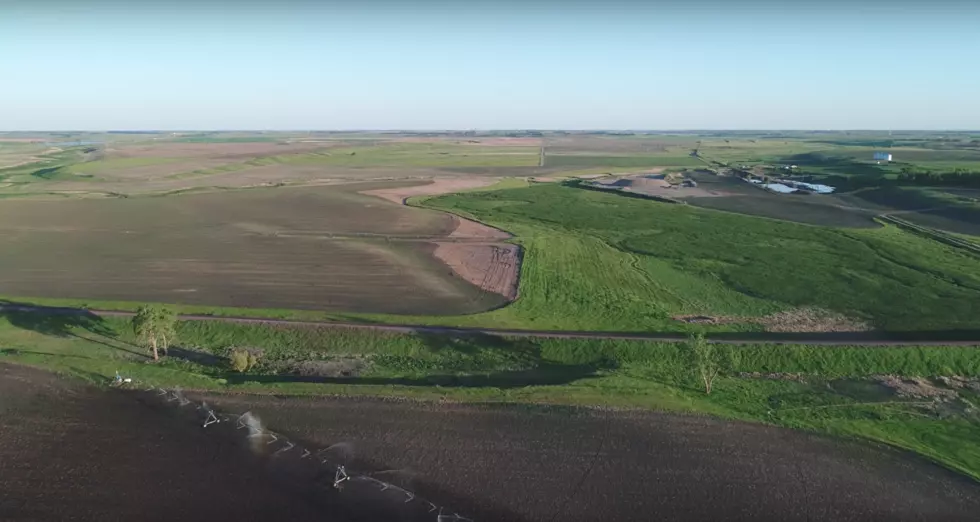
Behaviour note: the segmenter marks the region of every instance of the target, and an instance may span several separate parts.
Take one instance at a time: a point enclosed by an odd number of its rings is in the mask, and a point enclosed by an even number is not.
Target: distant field
[[[502,297],[486,293],[453,275],[446,266],[432,257],[434,246],[427,238],[445,237],[455,228],[455,222],[445,214],[393,205],[371,197],[359,195],[355,191],[384,186],[375,184],[338,187],[288,188],[151,198],[51,201],[6,201],[0,208],[0,292],[7,295],[185,303],[194,304],[366,312],[442,314],[476,312],[502,303]]]
[[[704,162],[696,158],[685,155],[665,156],[599,156],[577,155],[559,155],[547,154],[545,165],[549,167],[633,167],[641,168],[646,167],[681,166],[703,166]]]
[[[95,161],[75,149],[56,154],[47,162],[0,171],[0,196],[59,194],[78,196],[117,194],[129,195],[218,188],[235,188],[277,184],[328,183],[353,180],[370,180],[426,179],[435,177],[472,174],[494,176],[533,175],[556,170],[538,168],[539,155],[537,147],[436,142],[375,144],[370,140],[332,141],[290,143],[260,141],[204,142],[177,143],[167,142],[109,144]]]

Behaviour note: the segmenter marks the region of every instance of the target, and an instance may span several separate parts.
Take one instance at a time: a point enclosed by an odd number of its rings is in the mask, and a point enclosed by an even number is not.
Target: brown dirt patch
[[[285,364],[285,371],[294,375],[305,377],[327,377],[331,378],[346,377],[356,377],[365,369],[369,366],[370,362],[366,358],[354,356],[355,357],[338,357],[330,360],[314,361],[289,362]]]
[[[434,178],[430,184],[412,186],[369,190],[360,193],[378,197],[403,205],[407,197],[446,194],[459,191],[488,186],[496,183],[495,179],[468,177],[458,178]],[[510,234],[478,222],[454,216],[457,224],[450,237],[462,239],[466,238],[485,239],[509,239]]]
[[[726,192],[700,187],[686,187],[679,184],[671,184],[661,173],[664,169],[658,168],[649,170],[642,173],[603,179],[596,181],[595,185],[607,188],[618,188],[619,190],[641,194],[671,198],[715,197],[731,195]]]
[[[501,295],[511,300],[517,297],[519,266],[519,248],[515,245],[500,243],[460,242],[438,242],[434,254],[436,258],[446,263],[456,275],[486,291]],[[437,178],[427,185],[369,190],[360,193],[378,197],[401,204],[410,196],[435,195],[492,185],[496,180],[484,178]],[[501,230],[453,215],[457,225],[449,237],[458,240],[474,239],[479,240],[505,239],[512,236]]]
[[[799,308],[773,314],[763,318],[760,322],[765,325],[767,331],[774,332],[855,332],[868,331],[872,329],[867,323],[848,318],[844,315],[816,308]]]
[[[454,178],[433,178],[429,184],[405,187],[378,189],[365,191],[361,193],[382,198],[402,205],[406,199],[413,196],[421,196],[447,194],[464,190],[484,187],[494,184],[497,180],[493,179],[472,177],[458,177]]]
[[[695,315],[674,315],[673,320],[694,324],[716,325],[740,323],[757,323],[763,325],[767,332],[797,333],[816,332],[824,333],[835,332],[857,332],[868,331],[872,329],[870,325],[864,322],[848,318],[844,315],[816,308],[798,308],[761,317]]]
[[[957,398],[957,394],[954,390],[938,387],[927,379],[919,377],[905,377],[893,375],[873,376],[879,384],[893,391],[898,397],[919,399],[950,400]]]
[[[448,265],[455,274],[485,291],[499,294],[510,300],[517,298],[519,259],[519,248],[515,245],[495,243],[438,243],[434,255]]]
[[[459,239],[480,239],[484,240],[491,239],[509,239],[511,235],[503,231],[472,220],[464,219],[457,216],[453,216],[458,225],[448,237]]]

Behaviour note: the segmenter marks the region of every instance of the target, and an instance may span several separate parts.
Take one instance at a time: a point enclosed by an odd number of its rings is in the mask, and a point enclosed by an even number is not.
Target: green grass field
[[[873,375],[980,375],[980,360],[974,347],[909,347],[899,348],[749,345],[740,347],[720,347],[727,367],[709,396],[702,392],[684,344],[613,340],[516,339],[496,336],[455,336],[384,333],[345,329],[276,327],[205,322],[179,323],[177,344],[159,364],[150,363],[124,320],[55,316],[7,312],[0,316],[0,360],[49,369],[104,385],[118,372],[141,383],[234,393],[264,393],[298,395],[394,396],[428,400],[595,405],[707,414],[879,441],[918,452],[959,471],[980,479],[980,452],[973,443],[980,434],[980,421],[967,405],[978,399],[977,394],[963,389],[954,403],[931,403],[920,399],[899,397],[876,382]],[[235,346],[261,351],[259,366],[245,374],[229,371],[225,358]],[[792,376],[780,379],[757,378],[750,375],[774,374]],[[347,368],[347,376],[336,375],[337,368]],[[320,370],[324,375],[309,374],[311,368]]]
[[[504,309],[472,317],[468,324],[589,329],[671,329],[670,314],[712,314],[754,316],[789,307],[816,306],[871,321],[876,327],[894,331],[912,331],[976,329],[980,324],[980,259],[927,239],[917,237],[893,227],[865,230],[824,228],[658,203],[554,185],[538,185],[530,188],[454,195],[425,201],[428,206],[471,216],[514,233],[527,250],[522,276],[522,299]]]

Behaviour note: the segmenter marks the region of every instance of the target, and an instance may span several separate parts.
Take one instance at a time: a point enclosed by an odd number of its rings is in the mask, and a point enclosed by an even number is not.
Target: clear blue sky
[[[0,0],[0,130],[95,129],[454,129],[523,128],[612,129],[980,129],[980,2],[936,0],[930,2],[693,0],[681,2],[420,0],[410,1],[148,1]]]

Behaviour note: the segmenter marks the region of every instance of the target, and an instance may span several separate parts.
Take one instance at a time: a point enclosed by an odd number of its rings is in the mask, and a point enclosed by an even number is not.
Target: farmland
[[[658,331],[754,331],[793,327],[772,325],[774,315],[821,310],[843,317],[838,327],[870,328],[910,335],[961,335],[976,328],[976,262],[968,254],[880,223],[882,214],[958,234],[975,233],[975,197],[964,189],[897,185],[897,165],[878,165],[866,159],[883,138],[879,136],[732,133],[727,135],[660,134],[630,135],[555,134],[542,137],[245,133],[104,137],[103,145],[59,148],[41,163],[0,171],[8,183],[0,189],[5,249],[0,294],[125,309],[140,301],[164,301],[211,313],[332,318],[511,328]],[[713,197],[684,197],[687,207],[677,208],[566,187],[525,181],[665,171],[695,179]],[[829,195],[791,196],[769,193],[726,173],[731,168],[767,173],[788,160],[798,161],[804,179],[854,180],[857,187]],[[895,152],[918,160],[971,163],[971,149],[922,136],[894,138]],[[466,222],[439,211],[479,219],[517,236],[505,246],[506,236],[459,234]],[[520,298],[510,306],[474,315],[507,303],[518,254],[522,257]],[[521,188],[438,197],[424,183],[448,192],[468,187]],[[81,135],[61,138],[96,144],[99,136]],[[386,186],[407,193],[384,202]],[[395,292],[414,296],[404,301],[385,298]],[[412,194],[409,208],[393,205]],[[695,325],[684,318],[703,316]]]
[[[396,206],[356,192],[379,185],[352,184],[337,187],[291,188],[183,195],[179,197],[52,201],[10,200],[0,207],[4,247],[0,288],[9,295],[158,301],[194,304],[394,313],[425,310],[431,313],[476,311],[505,302],[456,277],[432,256],[437,239],[449,237],[458,224],[446,214]],[[392,301],[392,293],[403,296]]]
[[[708,469],[721,488],[736,488],[731,509],[744,509],[748,476],[754,488],[781,491],[762,503],[792,519],[805,493],[786,485],[806,467],[806,490],[830,499],[810,519],[916,512],[929,519],[972,512],[980,461],[977,450],[980,361],[975,346],[834,346],[805,344],[835,338],[975,339],[980,327],[980,257],[957,244],[975,242],[976,188],[951,184],[923,185],[908,173],[921,169],[973,169],[969,135],[951,142],[906,135],[890,145],[908,163],[879,165],[868,158],[882,136],[740,133],[619,135],[546,133],[542,136],[321,133],[192,133],[175,135],[45,135],[8,151],[27,163],[0,170],[0,361],[50,370],[99,386],[119,372],[142,385],[177,386],[232,411],[251,408],[307,443],[325,446],[362,434],[366,468],[411,467],[425,474],[411,485],[486,518],[536,519],[554,514],[555,504],[528,501],[524,480],[542,484],[541,496],[567,499],[568,512],[594,520],[587,498],[622,499],[622,518],[641,505],[663,514],[701,509],[702,500],[677,493],[703,482],[683,470]],[[149,301],[200,314],[519,329],[690,333],[745,339],[793,338],[800,344],[717,346],[723,365],[710,394],[705,394],[685,344],[634,340],[525,337],[404,328],[397,332],[305,325],[179,321],[175,342],[160,362],[151,362],[126,319],[92,314],[28,313],[3,304],[28,302],[129,310]],[[51,429],[53,440],[98,437],[92,454],[107,455],[117,416],[99,416],[108,428],[77,429],[86,411],[77,398],[108,405],[142,427],[173,430],[169,438],[142,431],[126,440],[152,440],[162,456],[145,462],[163,477],[214,451],[226,457],[202,467],[204,476],[249,472],[228,454],[238,446],[177,427],[151,403],[65,383],[43,387],[66,401],[44,399],[44,408],[23,410],[5,387],[0,407],[38,413],[8,440]],[[653,175],[678,205],[583,188],[580,176],[608,182]],[[835,194],[777,195],[740,179],[744,174],[828,183],[840,188]],[[250,492],[247,507],[262,513],[288,500],[261,491],[279,486],[255,477],[228,486]],[[46,441],[35,452],[4,449],[3,461],[26,466],[55,454],[63,470],[78,463]],[[229,369],[231,351],[244,348],[258,355],[256,366],[243,372]],[[186,506],[229,494],[216,480],[202,497],[180,490]],[[562,461],[565,479],[596,478],[576,496],[552,472]],[[410,403],[325,399],[325,395],[414,400]],[[21,476],[4,486],[25,492],[36,487]],[[605,459],[585,475],[599,439]],[[677,458],[636,459],[636,447]],[[528,471],[513,485],[507,481],[516,466]],[[697,182],[697,188],[676,188],[680,178]],[[61,439],[59,418],[74,427]],[[133,499],[149,495],[134,485]]]
[[[639,412],[579,412],[567,410],[403,403],[342,399],[290,399],[194,394],[226,412],[254,411],[266,424],[313,449],[338,448],[348,470],[391,482],[474,520],[537,520],[556,514],[569,521],[586,521],[613,515],[624,519],[641,508],[664,516],[781,515],[785,519],[802,519],[799,498],[826,498],[819,508],[807,510],[809,520],[857,520],[869,514],[885,517],[910,515],[961,518],[975,510],[975,485],[931,464],[909,461],[897,452],[767,427],[702,418]],[[6,472],[0,478],[6,496],[0,514],[6,520],[35,519],[141,517],[148,511],[166,519],[278,518],[287,509],[291,520],[433,520],[430,513],[404,501],[396,492],[362,488],[332,489],[317,460],[300,458],[296,450],[275,456],[275,445],[251,452],[234,426],[219,424],[203,430],[191,413],[148,392],[109,392],[64,381],[37,371],[0,364],[0,411],[20,419],[0,432],[0,454]],[[726,495],[709,504],[696,492],[705,487],[724,489]],[[589,465],[600,442],[605,454],[598,466]],[[636,453],[638,446],[657,454]]]

